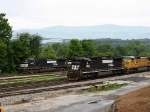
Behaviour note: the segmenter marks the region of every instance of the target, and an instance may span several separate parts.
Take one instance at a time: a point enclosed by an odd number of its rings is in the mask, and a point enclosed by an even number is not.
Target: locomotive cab
[[[68,68],[67,73],[68,80],[75,80],[82,79],[83,74],[89,70],[90,66],[90,61],[92,61],[88,58],[77,58],[75,59],[71,59],[69,60],[70,64]]]
[[[124,69],[125,73],[129,73],[136,72],[139,70],[137,69],[141,67],[140,66],[141,60],[139,56],[124,56],[123,62],[123,66],[125,70]]]
[[[35,59],[31,58],[27,58],[23,60],[19,66],[19,67],[23,68],[26,67],[24,68],[31,66],[35,64]]]
[[[36,60],[33,58],[28,58],[24,59],[21,63],[20,65],[19,63],[18,72],[19,73],[27,73],[31,72],[31,69],[37,69],[36,64]]]
[[[71,70],[78,70],[82,68],[82,69],[87,67],[88,65],[89,67],[88,62],[89,64],[88,60],[78,60],[81,62],[72,62],[71,66]]]

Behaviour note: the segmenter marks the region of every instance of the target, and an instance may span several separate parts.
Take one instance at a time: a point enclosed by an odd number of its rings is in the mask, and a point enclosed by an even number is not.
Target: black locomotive
[[[107,72],[110,74],[121,74],[133,72],[138,72],[142,67],[142,69],[145,68],[145,70],[150,70],[150,58],[148,57],[142,57],[130,56],[118,57],[105,56],[101,57],[82,57],[78,58],[62,59],[38,59],[28,58],[23,61],[20,65],[18,69],[18,73],[31,73],[40,72],[45,69],[65,70],[67,71],[67,76],[68,80],[79,80],[79,79],[91,77],[95,78],[99,75],[97,74],[103,74],[101,73]]]
[[[122,65],[122,61],[123,57],[90,57],[86,58],[80,58],[72,59],[68,60],[72,63],[69,65],[68,64],[67,74],[68,80],[76,80],[81,79],[85,77],[92,77],[96,78],[98,75],[98,73],[103,72],[110,72],[112,74],[116,74],[120,73],[124,71],[124,69]]]
[[[20,64],[18,68],[18,72],[19,74],[22,73],[35,73],[40,72],[44,70],[62,70],[66,69],[66,59],[37,59],[31,58],[27,58],[23,60]]]

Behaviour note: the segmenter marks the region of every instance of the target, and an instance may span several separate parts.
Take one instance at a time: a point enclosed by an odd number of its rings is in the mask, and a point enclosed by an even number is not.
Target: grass
[[[63,76],[57,76],[59,75],[54,76],[56,75],[53,75],[49,76],[44,76],[34,77],[26,78],[16,79],[8,80],[4,80],[0,82],[0,86],[3,85],[17,84],[25,83],[32,82],[39,82],[53,80],[57,80],[63,78]]]
[[[14,76],[19,75],[18,72],[14,72],[12,73],[0,73],[0,77],[1,77]]]
[[[121,88],[123,86],[129,85],[126,83],[122,84],[114,83],[112,84],[108,83],[108,84],[101,86],[90,86],[89,90],[88,91],[88,92],[92,92],[103,91],[111,90]]]

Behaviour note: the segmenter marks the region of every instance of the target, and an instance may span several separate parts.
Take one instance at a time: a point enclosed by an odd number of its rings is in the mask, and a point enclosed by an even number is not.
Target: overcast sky
[[[90,26],[106,24],[126,25],[127,26],[150,26],[150,0],[0,0],[0,13],[6,13],[6,18],[8,18],[10,24],[13,28],[13,30],[22,29],[34,29],[47,27],[60,25],[71,26]]]

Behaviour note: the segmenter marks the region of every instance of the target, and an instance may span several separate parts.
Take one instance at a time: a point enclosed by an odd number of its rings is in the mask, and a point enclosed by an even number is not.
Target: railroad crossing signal
[[[0,112],[4,112],[4,111],[0,106]]]

